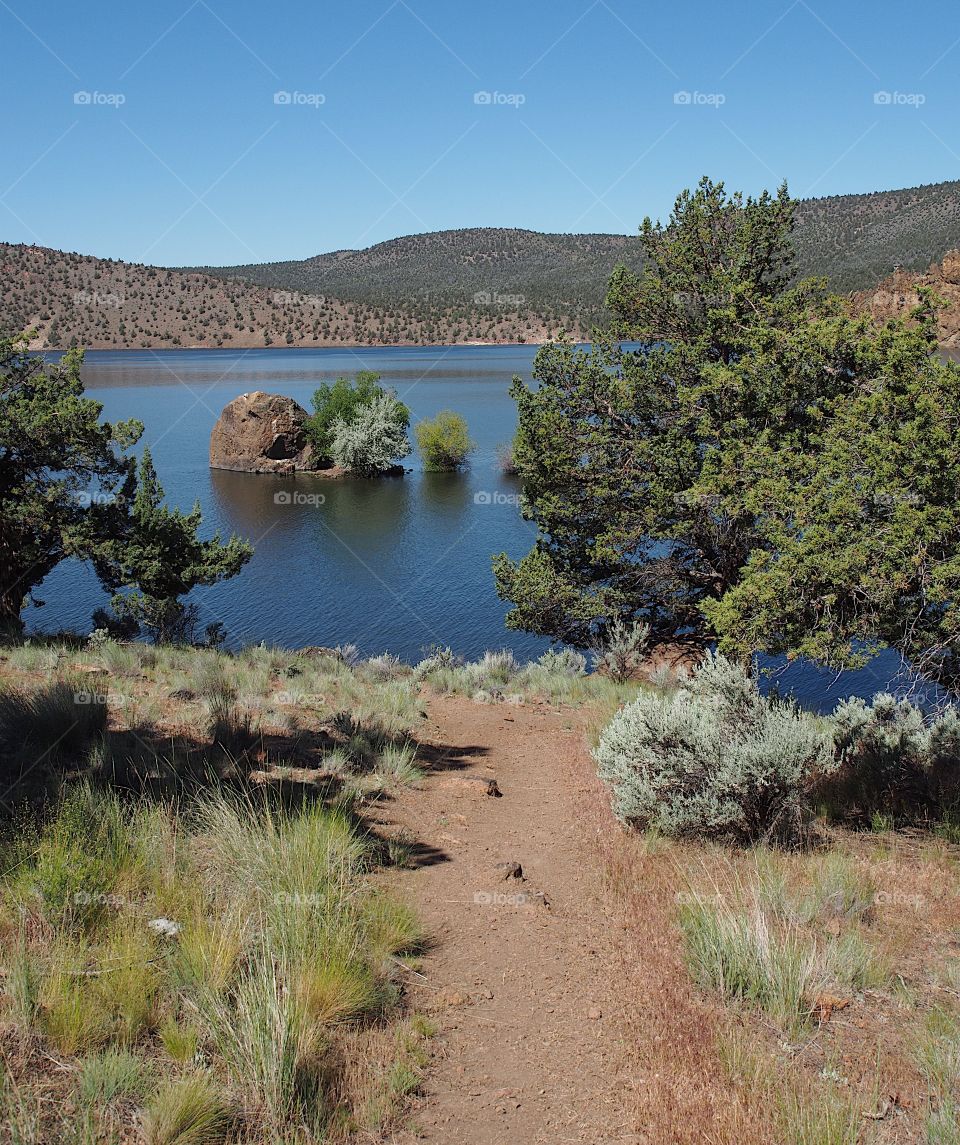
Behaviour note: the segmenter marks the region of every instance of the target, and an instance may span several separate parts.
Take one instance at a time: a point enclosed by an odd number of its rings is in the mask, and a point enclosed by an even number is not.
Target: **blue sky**
[[[154,0],[150,3],[0,0],[0,117],[8,156],[0,181],[0,239],[166,265],[263,261],[367,245],[402,234],[466,226],[521,226],[540,230],[634,232],[644,215],[665,216],[677,191],[706,174],[753,193],[785,178],[800,196],[888,189],[960,177],[960,39],[955,4],[932,0],[919,7],[879,0],[764,0],[641,5],[631,0],[363,0],[307,3],[294,0]]]

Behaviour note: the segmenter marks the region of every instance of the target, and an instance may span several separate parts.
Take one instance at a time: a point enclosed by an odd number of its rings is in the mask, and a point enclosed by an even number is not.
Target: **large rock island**
[[[308,414],[296,401],[286,396],[256,391],[239,395],[224,408],[211,434],[209,455],[211,468],[254,473],[290,473],[314,469],[311,445],[304,428]]]

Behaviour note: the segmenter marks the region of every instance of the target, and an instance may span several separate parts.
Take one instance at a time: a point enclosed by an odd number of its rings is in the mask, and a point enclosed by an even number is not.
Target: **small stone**
[[[504,882],[510,879],[524,880],[521,863],[514,861],[501,862],[496,864],[496,869],[501,873],[501,877]]]
[[[594,1006],[589,1009],[587,1014],[588,1020],[599,1020],[602,1016],[602,1010],[598,1007]]]

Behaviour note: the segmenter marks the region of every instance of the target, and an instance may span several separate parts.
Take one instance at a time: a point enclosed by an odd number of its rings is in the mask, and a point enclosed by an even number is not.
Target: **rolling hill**
[[[156,268],[29,246],[0,245],[0,330],[38,329],[35,346],[80,344],[95,347],[326,345],[544,341],[563,329],[580,338],[605,317],[603,301],[610,272],[618,262],[637,269],[643,265],[638,239],[616,234],[549,234],[513,228],[471,228],[400,237],[362,250],[340,250],[299,260],[225,267]],[[901,190],[803,200],[799,206],[795,237],[800,273],[824,275],[836,291],[867,291],[893,273],[924,272],[960,244],[960,180]]]

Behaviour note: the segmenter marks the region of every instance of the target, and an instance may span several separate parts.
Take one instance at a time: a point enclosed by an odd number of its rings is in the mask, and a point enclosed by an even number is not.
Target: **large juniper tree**
[[[925,299],[910,323],[879,326],[846,314],[817,281],[794,282],[791,232],[795,205],[785,189],[748,200],[704,179],[695,191],[682,193],[666,226],[646,220],[640,233],[648,264],[640,276],[618,267],[607,298],[616,320],[611,337],[582,352],[562,343],[541,349],[535,364],[536,389],[514,381],[520,421],[515,451],[528,511],[541,530],[534,550],[517,564],[501,554],[494,562],[499,593],[514,604],[507,623],[585,647],[618,616],[646,621],[656,642],[709,643],[745,657],[755,650],[805,654],[836,666],[861,663],[877,647],[890,644],[945,682],[955,682],[960,574],[954,555],[960,545],[960,371],[935,358],[930,301]],[[618,338],[636,339],[642,349],[624,349]]]

